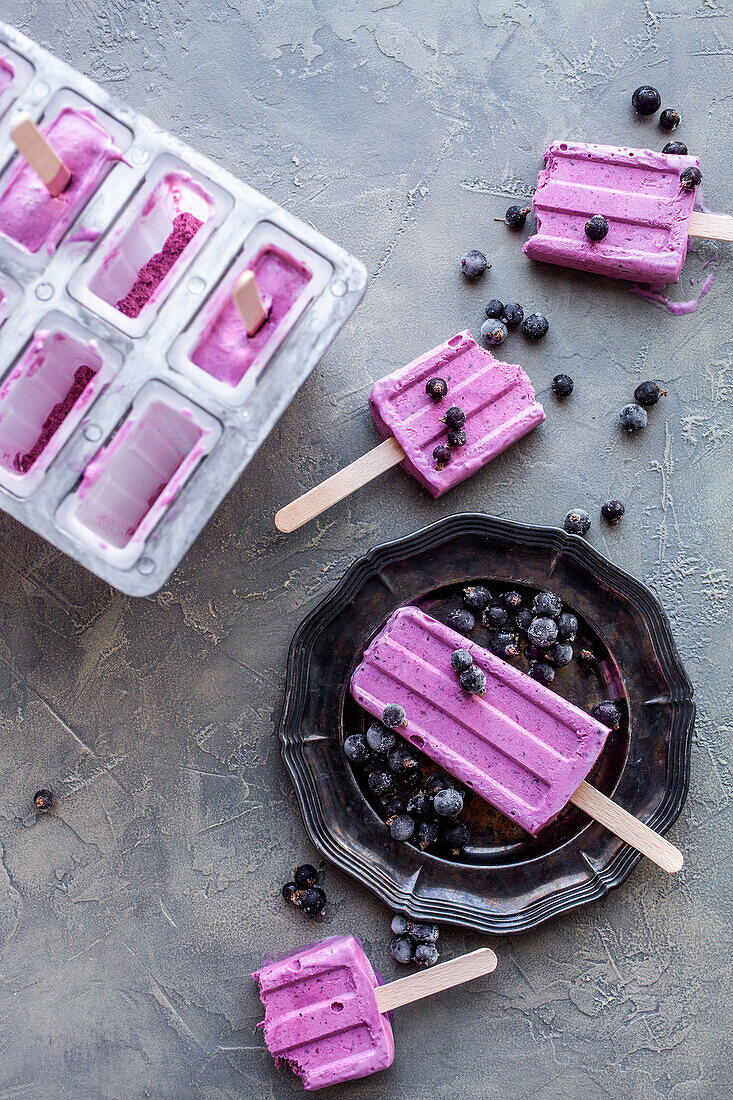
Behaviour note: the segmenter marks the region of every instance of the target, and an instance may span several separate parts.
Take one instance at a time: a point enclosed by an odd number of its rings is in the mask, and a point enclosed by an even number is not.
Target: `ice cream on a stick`
[[[278,1065],[285,1062],[301,1077],[306,1090],[314,1090],[364,1077],[389,1067],[394,1060],[395,1048],[391,1024],[387,1014],[394,1009],[494,971],[498,962],[492,950],[485,947],[383,986],[356,936],[333,936],[277,961],[267,962],[253,975],[265,1010],[263,1028],[266,1045]]]
[[[567,267],[660,286],[679,281],[690,236],[733,241],[733,217],[694,210],[700,163],[698,156],[661,153],[649,150],[572,142],[553,142],[545,153],[545,167],[540,172],[533,202],[538,232],[526,241],[523,250],[531,258]],[[586,233],[586,223],[597,214],[605,218],[609,228],[601,240],[594,240]]]
[[[683,864],[681,853],[671,844],[585,781],[601,752],[610,731],[600,722],[508,663],[414,607],[398,608],[368,647],[350,682],[351,695],[370,713],[380,718],[386,706],[398,703],[405,711],[406,725],[398,731],[403,737],[535,837],[570,802],[669,872],[676,872]],[[467,649],[486,679],[484,694],[465,692],[451,666],[451,654],[458,649]]]
[[[37,253],[43,245],[52,252],[63,234],[98,186],[109,164],[122,157],[111,136],[92,112],[68,107],[62,108],[48,127],[41,132],[28,116],[20,116],[13,125],[11,133],[19,149],[18,160],[0,197],[0,232],[30,253]]]
[[[278,512],[274,520],[279,530],[290,533],[394,465],[401,464],[436,498],[480,469],[544,420],[545,413],[524,370],[518,365],[499,362],[487,351],[479,347],[468,331],[461,333],[374,384],[369,403],[378,430],[385,442]]]

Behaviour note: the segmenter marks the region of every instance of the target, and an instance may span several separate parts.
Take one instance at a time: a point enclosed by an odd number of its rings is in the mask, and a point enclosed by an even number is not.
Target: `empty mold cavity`
[[[18,496],[27,497],[36,489],[45,472],[106,381],[120,366],[119,354],[97,342],[81,329],[58,314],[45,319],[46,327],[39,329],[14,364],[0,387],[0,484]]]
[[[22,93],[29,83],[34,71],[32,64],[0,41],[0,118],[4,115],[15,99]]]
[[[38,270],[45,265],[69,227],[98,190],[112,166],[121,159],[131,140],[131,131],[75,93],[65,89],[52,96],[39,123],[41,130],[71,173],[70,183],[57,197],[52,196],[35,172],[19,153],[14,154],[0,181],[0,238],[3,248],[28,266]]]
[[[21,287],[7,276],[0,272],[0,328],[8,318],[19,303],[23,293]]]
[[[221,434],[221,424],[208,414],[157,380],[147,384],[140,392],[116,431],[87,467],[77,488],[60,506],[57,515],[59,525],[119,568],[130,568],[141,555],[146,540],[202,458],[209,453]]]
[[[269,221],[259,222],[246,239],[242,250],[215,291],[189,327],[173,345],[170,355],[171,365],[229,404],[241,405],[253,390],[258,378],[277,350],[295,327],[312,300],[322,293],[333,273],[333,268],[325,258]],[[234,285],[245,270],[253,272],[268,317],[257,331],[250,337],[231,296]]]
[[[143,335],[176,282],[232,207],[232,197],[209,181],[192,173],[172,156],[164,155],[157,160],[140,189],[110,232],[70,282],[70,292],[80,301],[132,336]]]

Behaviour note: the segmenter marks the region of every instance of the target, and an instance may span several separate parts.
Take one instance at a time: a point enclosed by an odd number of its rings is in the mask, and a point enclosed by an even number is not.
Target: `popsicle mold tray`
[[[129,108],[10,27],[0,22],[0,507],[117,588],[131,595],[149,595],[164,583],[360,301],[367,282],[362,263],[244,183]],[[9,139],[12,120],[22,111],[36,121],[71,172],[71,183],[57,199],[51,197]],[[268,319],[250,338],[230,297],[233,285],[247,268],[253,270]]]

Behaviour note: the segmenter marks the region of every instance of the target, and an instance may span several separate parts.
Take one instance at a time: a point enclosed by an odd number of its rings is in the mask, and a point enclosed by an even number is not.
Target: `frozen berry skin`
[[[528,639],[534,644],[544,649],[551,645],[557,640],[558,628],[555,620],[546,616],[540,616],[533,619],[528,630]]]
[[[442,833],[442,841],[443,845],[449,853],[455,857],[458,857],[463,849],[470,843],[470,833],[468,827],[463,823],[458,823],[448,826]]]
[[[350,735],[346,738],[343,745],[344,753],[351,762],[357,764],[365,764],[371,759],[371,753],[367,741],[363,734],[358,733]]]
[[[448,818],[456,818],[462,812],[464,803],[463,798],[459,791],[452,788],[448,788],[437,792],[433,801],[435,811],[438,816]]]
[[[411,750],[406,745],[397,745],[395,749],[389,753],[388,760],[389,769],[395,775],[400,778],[405,778],[410,772],[419,770],[419,762]]]
[[[368,785],[373,794],[380,796],[392,794],[394,791],[394,777],[391,772],[379,769],[369,773],[367,780]]]
[[[558,641],[565,642],[571,642],[575,640],[577,633],[579,624],[576,616],[569,612],[562,612],[557,620],[558,624]]]
[[[544,338],[548,331],[549,325],[547,318],[540,314],[534,313],[525,318],[522,328],[524,334],[528,339],[537,340]]]
[[[316,868],[309,864],[305,864],[296,868],[294,872],[294,880],[298,886],[302,888],[316,885],[317,881],[317,872]]]
[[[629,433],[635,432],[646,427],[648,420],[647,411],[641,406],[633,402],[624,406],[619,413],[619,420],[622,427]]]
[[[529,675],[534,679],[545,686],[549,686],[553,681],[555,677],[555,669],[548,663],[544,661],[533,661],[529,667]]]
[[[554,394],[559,398],[564,399],[568,397],[572,394],[574,386],[573,378],[566,374],[559,374],[553,378],[551,387]]]
[[[512,228],[518,229],[524,226],[528,214],[531,213],[531,206],[523,207],[515,204],[510,206],[506,211],[505,216],[505,223]]]
[[[548,617],[554,619],[559,619],[562,612],[562,602],[559,596],[548,590],[544,590],[536,594],[532,602],[532,609],[535,615]]]
[[[380,756],[385,756],[394,749],[396,742],[396,737],[393,732],[380,723],[374,722],[369,727],[366,734],[366,741],[371,751]]]
[[[447,440],[450,448],[463,447],[467,441],[467,436],[465,430],[461,429],[456,429],[448,432]]]
[[[411,816],[405,814],[393,816],[388,823],[390,834],[394,840],[403,842],[409,840],[415,832],[415,823]]]
[[[567,513],[563,521],[563,527],[566,532],[583,536],[587,533],[591,525],[590,515],[583,509],[578,508],[572,510]]]
[[[702,174],[699,168],[692,166],[683,170],[680,176],[680,185],[687,190],[693,190],[702,183]]]
[[[481,327],[481,335],[487,346],[500,346],[505,340],[508,334],[506,325],[501,320],[490,318],[485,320]]]
[[[639,384],[634,391],[634,399],[640,405],[646,407],[652,407],[658,403],[660,396],[667,396],[667,391],[660,388],[656,382],[652,381],[646,381]]]
[[[609,224],[606,218],[600,214],[595,214],[585,223],[585,232],[587,237],[594,242],[599,242],[607,236],[609,229]]]
[[[557,641],[548,651],[548,658],[550,663],[556,668],[563,668],[571,663],[573,656],[573,649],[570,643]]]
[[[486,608],[482,617],[483,624],[489,628],[493,629],[497,629],[505,626],[508,621],[509,615],[505,607],[493,604]]]
[[[656,112],[661,106],[661,97],[658,91],[651,86],[640,86],[633,92],[632,99],[632,107],[639,115],[650,115]]]
[[[282,898],[294,906],[299,907],[302,893],[298,886],[295,882],[287,882],[282,888]]]
[[[412,942],[409,937],[396,935],[391,939],[389,951],[392,957],[395,961],[403,965],[407,965],[413,960],[414,952],[414,947]]]
[[[406,934],[408,926],[408,919],[402,915],[398,914],[392,918],[391,925],[391,930],[394,935],[401,936]]]
[[[484,672],[476,666],[472,666],[471,668],[463,672],[460,677],[460,684],[462,689],[468,694],[475,694],[483,697],[486,689],[486,677]]]
[[[307,914],[314,915],[319,913],[324,909],[326,902],[326,894],[318,887],[308,887],[302,893],[300,904],[300,909]]]
[[[459,675],[469,670],[473,665],[473,658],[469,651],[465,649],[459,649],[454,651],[451,657],[451,664],[453,671]]]
[[[450,447],[444,444],[440,444],[435,447],[432,454],[435,464],[435,468],[439,471],[445,468],[451,460],[452,454]]]
[[[447,411],[445,415],[442,419],[449,430],[456,430],[464,427],[466,417],[465,412],[457,406],[451,406]]]
[[[589,648],[584,648],[579,651],[577,658],[578,663],[585,671],[592,671],[596,670],[598,661],[596,656]]]
[[[464,604],[472,613],[477,614],[481,613],[491,599],[491,594],[488,589],[480,585],[468,586],[464,591],[463,596]]]
[[[407,720],[405,711],[403,707],[397,704],[388,704],[384,709],[382,715],[382,723],[390,729],[394,729],[407,726]]]
[[[509,329],[513,329],[519,326],[522,322],[524,318],[524,312],[522,306],[516,302],[511,302],[506,304],[503,311],[500,319],[505,326]]]
[[[385,814],[385,819],[388,820],[393,817],[400,814],[406,813],[406,800],[398,795],[389,799],[384,806]]]
[[[496,299],[492,299],[485,305],[485,315],[487,319],[491,318],[500,319],[504,310],[504,306],[502,302]]]
[[[447,395],[448,387],[446,380],[440,377],[436,377],[429,380],[426,384],[426,394],[433,400],[437,402],[443,399]]]
[[[437,841],[439,831],[437,825],[430,822],[422,822],[418,825],[414,840],[421,851],[425,851]]]
[[[619,730],[621,722],[621,712],[617,705],[610,701],[606,700],[596,705],[592,708],[590,713],[598,721],[612,730]]]
[[[34,803],[37,810],[42,811],[48,811],[53,807],[55,799],[53,791],[49,789],[41,789],[34,794]]]
[[[427,820],[434,817],[434,813],[433,800],[425,793],[421,791],[411,796],[407,803],[406,811],[412,817],[421,820]]]
[[[531,610],[528,608],[523,608],[515,615],[513,624],[515,629],[519,634],[524,635],[526,634],[532,621],[533,617]]]
[[[470,634],[475,625],[475,618],[473,614],[465,608],[456,608],[449,613],[446,622],[448,626],[460,633],[466,635]]]
[[[431,967],[437,963],[439,958],[439,954],[437,949],[434,944],[419,944],[415,951],[414,961],[418,965],[424,967]]]
[[[601,508],[601,512],[603,517],[609,524],[613,525],[617,524],[625,512],[625,506],[621,501],[612,499],[604,502]]]
[[[522,598],[520,594],[514,590],[510,590],[503,595],[502,599],[505,607],[511,612],[516,612],[522,607]]]
[[[491,636],[489,647],[494,654],[504,659],[510,660],[516,658],[520,653],[520,648],[518,640],[514,634],[508,631],[498,631]]]
[[[491,266],[488,262],[487,257],[479,250],[471,249],[461,258],[461,268],[463,275],[470,281],[474,281],[481,277],[487,269]]]
[[[673,131],[679,126],[681,119],[679,112],[677,110],[667,108],[661,112],[659,119],[659,126],[663,129],[669,131]]]
[[[424,785],[425,794],[432,799],[439,790],[449,788],[452,784],[444,774],[440,773],[433,773],[427,779]]]
[[[688,148],[685,143],[678,141],[673,141],[668,143],[663,147],[662,151],[664,154],[687,155],[688,151]]]
[[[429,944],[436,943],[439,938],[439,929],[436,924],[411,921],[408,924],[408,933],[415,943]]]

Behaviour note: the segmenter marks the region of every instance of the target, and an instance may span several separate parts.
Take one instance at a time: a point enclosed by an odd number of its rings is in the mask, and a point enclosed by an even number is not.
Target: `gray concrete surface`
[[[248,974],[263,954],[303,942],[313,930],[279,903],[278,890],[294,863],[312,856],[274,736],[288,643],[296,625],[365,548],[452,512],[472,508],[539,523],[557,523],[570,505],[593,513],[592,543],[654,589],[669,613],[699,701],[690,797],[672,836],[685,850],[687,866],[674,881],[646,864],[605,901],[529,935],[494,944],[502,957],[497,975],[434,1002],[402,1010],[396,1023],[398,1058],[389,1073],[330,1094],[353,1098],[560,1100],[727,1097],[731,1092],[731,903],[730,463],[733,409],[730,248],[723,248],[716,282],[698,313],[678,319],[609,282],[529,265],[514,237],[492,219],[531,191],[544,146],[557,136],[662,147],[655,125],[635,122],[627,107],[632,89],[648,80],[684,115],[678,136],[702,155],[706,201],[717,210],[733,209],[730,156],[732,22],[727,0],[624,0],[592,5],[573,0],[475,0],[143,0],[5,0],[2,16],[364,258],[372,282],[360,309],[174,577],[158,597],[136,602],[113,592],[14,522],[0,519],[0,783],[0,1098],[40,1096],[102,1100],[296,1096],[301,1087],[289,1074],[276,1072],[254,1027],[261,1014]],[[486,298],[518,298],[551,318],[550,335],[535,347],[514,334],[505,355],[522,361],[548,402],[548,423],[489,468],[436,504],[399,470],[294,536],[276,535],[273,510],[375,443],[365,397],[372,380],[468,325],[477,334]],[[388,977],[388,914],[358,886],[329,870],[327,933],[356,930]],[[619,439],[612,420],[639,380],[663,378],[671,391],[639,438]],[[489,252],[494,268],[471,289],[457,275],[458,257],[474,245]],[[49,783],[61,794],[58,811],[38,821],[28,807],[34,790]],[[617,530],[601,527],[597,508],[608,494],[624,498],[628,514]],[[716,247],[696,242],[676,294],[683,297]],[[548,393],[549,380],[562,369],[577,379],[572,402],[560,410]],[[446,928],[442,943],[446,956],[479,945],[479,937]]]

